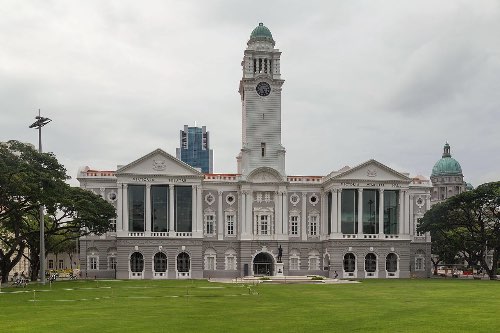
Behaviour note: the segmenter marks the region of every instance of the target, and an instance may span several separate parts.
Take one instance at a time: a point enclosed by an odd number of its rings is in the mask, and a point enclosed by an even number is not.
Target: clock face
[[[266,82],[261,82],[257,84],[256,89],[257,93],[261,96],[267,96],[270,94],[271,90],[271,89],[270,85]]]

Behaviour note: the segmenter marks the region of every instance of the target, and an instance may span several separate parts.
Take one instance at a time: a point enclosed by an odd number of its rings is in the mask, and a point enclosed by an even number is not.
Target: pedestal
[[[275,276],[284,276],[284,264],[282,262],[278,262],[277,264],[276,262],[276,269]]]

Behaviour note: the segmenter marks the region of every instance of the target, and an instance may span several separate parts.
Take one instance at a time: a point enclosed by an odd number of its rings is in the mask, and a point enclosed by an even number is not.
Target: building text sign
[[[133,176],[132,181],[137,182],[155,182],[159,180],[159,179],[154,178],[150,177],[134,177]],[[186,178],[181,177],[179,178],[175,177],[177,178],[162,178],[161,181],[171,183],[184,183],[186,182]]]

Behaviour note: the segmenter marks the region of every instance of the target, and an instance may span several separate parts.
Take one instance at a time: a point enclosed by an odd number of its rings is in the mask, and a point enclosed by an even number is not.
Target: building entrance
[[[274,267],[273,266],[273,259],[271,255],[270,254],[261,252],[262,253],[257,254],[254,259],[253,262],[253,274],[256,275],[272,276]]]

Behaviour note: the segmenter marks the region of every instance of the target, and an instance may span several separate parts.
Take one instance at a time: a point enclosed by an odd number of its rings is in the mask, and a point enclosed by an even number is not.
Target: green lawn
[[[2,288],[0,295],[0,332],[249,332],[479,332],[500,332],[500,282],[494,281],[421,279],[423,280],[370,280],[355,284],[313,285],[302,284],[272,285],[261,284],[256,286],[212,283],[205,281],[59,281],[51,286],[30,285],[26,288]]]

